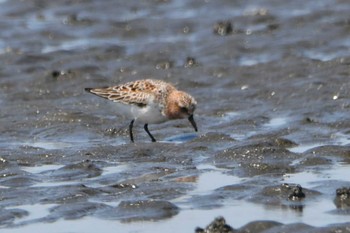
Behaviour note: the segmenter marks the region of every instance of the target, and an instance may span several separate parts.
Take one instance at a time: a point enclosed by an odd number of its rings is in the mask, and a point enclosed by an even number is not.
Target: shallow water
[[[260,229],[267,220],[278,221],[285,232],[308,232],[304,225],[294,227],[293,223],[306,223],[315,231],[331,229],[334,224],[341,229],[348,227],[350,202],[336,197],[336,189],[350,186],[349,162],[350,128],[349,70],[350,58],[349,20],[350,2],[341,0],[309,1],[284,1],[264,0],[255,2],[239,1],[99,1],[38,1],[0,0],[1,27],[0,38],[0,226],[1,232],[57,232],[135,232],[194,232],[196,227],[206,227],[216,216],[223,216],[231,226],[242,232],[253,225]],[[154,78],[172,82],[180,89],[191,93],[199,102],[195,117],[199,130],[196,134],[185,119],[148,126],[159,142],[151,143],[141,124],[134,124],[135,144],[130,144],[127,131],[130,120],[119,116],[113,104],[84,92],[84,88],[112,85],[142,78]],[[302,186],[305,198],[290,198],[297,184]],[[219,22],[231,22],[230,28]],[[194,66],[187,62],[194,58]]]

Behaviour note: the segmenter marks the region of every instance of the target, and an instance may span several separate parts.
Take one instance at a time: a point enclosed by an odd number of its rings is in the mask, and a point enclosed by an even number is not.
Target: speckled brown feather
[[[160,80],[145,79],[147,80],[139,80],[134,82],[130,82],[120,85],[104,88],[86,88],[85,90],[96,95],[107,99],[115,102],[119,102],[125,104],[133,104],[141,107],[147,105],[149,101],[155,98],[158,102],[166,98],[166,95],[170,90],[175,89],[172,85]]]

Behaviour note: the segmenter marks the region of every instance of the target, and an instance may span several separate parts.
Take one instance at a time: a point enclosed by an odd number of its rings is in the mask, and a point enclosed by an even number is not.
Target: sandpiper
[[[129,125],[130,140],[134,142],[133,132],[132,131],[134,122],[137,121],[144,124],[144,129],[151,138],[152,142],[156,142],[156,140],[148,129],[148,124],[155,123],[161,123],[169,120],[187,118],[197,132],[197,127],[193,115],[196,108],[197,102],[192,96],[185,92],[177,90],[172,84],[159,80],[145,79],[126,83],[120,85],[102,88],[85,88],[85,90],[100,97],[103,97],[116,103],[119,113],[132,119]]]

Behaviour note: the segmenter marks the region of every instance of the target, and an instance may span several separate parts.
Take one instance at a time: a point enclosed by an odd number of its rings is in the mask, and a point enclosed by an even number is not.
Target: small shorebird
[[[119,113],[128,117],[132,118],[129,127],[130,138],[132,142],[134,142],[133,133],[132,131],[134,122],[137,121],[144,123],[144,129],[154,143],[156,140],[148,129],[148,123],[161,123],[169,120],[187,118],[197,132],[197,127],[193,117],[197,102],[192,96],[185,92],[177,90],[174,86],[166,82],[160,80],[146,79],[104,88],[85,88],[86,91],[109,100],[116,102]]]

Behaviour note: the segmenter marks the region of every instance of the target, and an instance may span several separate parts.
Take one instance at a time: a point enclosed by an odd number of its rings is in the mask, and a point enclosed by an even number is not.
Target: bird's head
[[[196,131],[198,130],[195,122],[193,116],[195,110],[197,105],[197,101],[190,95],[187,93],[180,91],[173,91],[168,97],[168,102],[167,100],[168,105],[166,111],[166,115],[171,119],[179,119],[188,118],[188,119]]]

